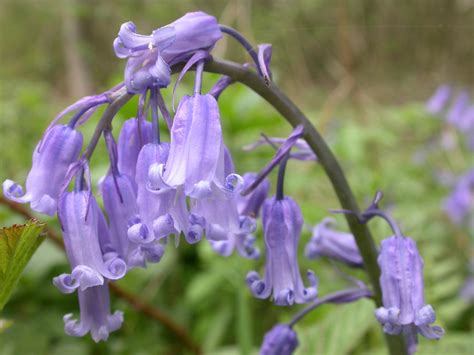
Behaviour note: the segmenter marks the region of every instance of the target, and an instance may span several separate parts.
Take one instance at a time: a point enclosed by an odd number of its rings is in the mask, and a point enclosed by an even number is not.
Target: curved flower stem
[[[290,99],[273,84],[266,85],[265,81],[254,72],[236,63],[219,59],[214,59],[206,63],[204,70],[211,72],[229,76],[234,80],[242,83],[257,93],[268,102],[294,127],[303,123],[304,129],[304,138],[320,162],[331,182],[340,202],[342,208],[360,213],[356,200],[343,172],[337,160],[319,133],[306,117]],[[377,306],[382,306],[381,288],[379,283],[380,271],[377,262],[377,250],[373,239],[366,225],[360,223],[355,215],[345,215],[350,229],[355,238],[358,248],[360,252],[374,292],[374,299]],[[387,344],[392,355],[406,353],[402,337],[386,336]]]
[[[321,298],[319,298],[307,307],[302,310],[296,314],[288,325],[292,327],[304,317],[313,310],[323,304],[328,303],[347,303],[352,302],[364,297],[371,297],[372,293],[366,288],[354,288],[350,289],[339,291],[329,294]]]
[[[132,307],[141,312],[146,316],[161,323],[182,342],[185,347],[193,354],[200,355],[202,351],[199,345],[194,342],[187,330],[177,323],[171,318],[169,316],[145,301],[135,294],[125,289],[114,283],[109,283],[109,287],[111,292],[131,305]],[[0,204],[6,206],[12,211],[28,219],[32,219],[35,218],[28,209],[19,204],[6,199],[0,195]],[[64,245],[61,237],[52,229],[45,225],[45,231],[46,235],[56,246],[64,251]]]

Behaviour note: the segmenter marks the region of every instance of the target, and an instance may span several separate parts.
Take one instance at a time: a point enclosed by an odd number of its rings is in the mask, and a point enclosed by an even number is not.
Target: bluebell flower
[[[222,36],[215,18],[202,12],[195,12],[186,14],[169,25],[155,30],[149,36],[137,34],[135,25],[131,22],[124,23],[121,27],[117,37],[114,42],[114,48],[116,55],[120,58],[128,58],[125,73],[125,82],[129,93],[140,93],[151,87],[167,87],[170,82],[170,66],[180,62],[186,61],[199,50],[210,51],[214,45]]]
[[[451,87],[447,85],[440,85],[437,89],[431,98],[427,101],[426,106],[427,111],[433,114],[438,114],[442,112],[446,107],[451,95],[452,91]]]
[[[260,349],[260,355],[291,355],[295,351],[299,344],[296,333],[291,327],[286,324],[277,324],[268,332],[266,334]]]
[[[31,169],[26,180],[26,192],[24,192],[22,187],[18,184],[10,180],[5,180],[2,185],[4,194],[7,198],[16,202],[23,203],[30,202],[32,210],[49,215],[54,215],[57,209],[57,200],[67,171],[70,165],[78,159],[82,144],[83,139],[81,133],[68,126],[62,125],[56,125],[46,132],[46,134],[34,150]]]
[[[91,287],[103,285],[105,281],[104,278],[112,280],[120,279],[125,275],[127,268],[125,261],[115,252],[108,249],[109,245],[101,245],[101,241],[109,239],[100,236],[100,221],[103,217],[94,197],[86,189],[81,191],[65,192],[59,197],[58,214],[61,224],[66,252],[72,269],[71,274],[63,274],[54,278],[53,283],[64,293],[72,293],[78,288],[83,291]]]
[[[400,236],[393,236],[382,241],[378,261],[381,270],[380,283],[382,290],[383,306],[375,311],[376,318],[382,324],[385,333],[394,335],[402,333],[405,338],[408,352],[412,354],[416,351],[417,333],[429,339],[438,339],[444,335],[444,330],[438,326],[432,326],[436,318],[432,306],[425,304],[424,297],[423,272],[423,261],[413,240],[409,238]]]
[[[185,62],[191,58],[193,54],[199,51],[211,51],[219,39],[223,37],[216,18],[201,11],[187,13],[169,25],[175,29],[175,39],[172,44],[163,51],[162,55],[164,59],[170,66],[178,63]]]
[[[447,122],[455,126],[457,126],[462,118],[464,113],[468,109],[469,105],[469,94],[465,91],[461,91],[454,99],[454,100],[448,111],[446,116]]]
[[[186,195],[195,198],[209,196],[212,192],[212,184],[221,184],[225,181],[224,170],[224,148],[219,110],[217,103],[214,96],[196,94],[192,96],[185,96],[181,101],[176,113],[171,131],[170,152],[164,175],[164,181],[168,185],[176,188],[182,186]]]
[[[142,147],[152,141],[152,126],[150,122],[144,120],[140,121],[134,117],[125,121],[120,131],[120,134],[118,139],[117,148],[118,161],[117,162],[120,173],[128,176],[134,183],[136,172],[137,158]]]
[[[274,197],[269,199],[264,203],[262,215],[266,253],[265,274],[263,281],[259,276],[257,272],[253,271],[248,274],[246,279],[247,283],[255,297],[263,299],[273,296],[275,304],[284,306],[311,301],[317,297],[317,281],[313,272],[309,270],[307,274],[311,287],[304,287],[299,270],[297,258],[297,249],[303,222],[302,214],[299,207],[295,201],[288,196],[280,200]]]
[[[118,254],[127,263],[128,267],[145,267],[146,263],[146,258],[144,253],[140,248],[140,244],[131,241],[128,236],[128,229],[139,220],[139,212],[134,185],[126,174],[116,175],[109,173],[101,184],[102,195],[104,203],[104,207],[109,219],[110,227],[110,243],[112,247]]]
[[[353,234],[338,231],[332,228],[335,222],[335,220],[331,218],[326,218],[313,228],[311,239],[306,246],[305,250],[305,254],[308,258],[312,259],[320,257],[328,257],[339,261],[351,266],[361,267],[363,265],[363,261],[357,246]]]
[[[454,223],[459,224],[463,222],[465,218],[471,214],[474,207],[474,170],[473,168],[459,178],[454,187],[452,193],[448,196],[444,202],[444,208],[449,217]]]
[[[128,232],[129,238],[136,243],[147,244],[167,237],[171,234],[176,235],[176,243],[178,243],[180,233],[183,232],[188,242],[194,243],[200,240],[200,234],[195,232],[191,227],[190,218],[186,203],[185,196],[182,189],[170,187],[163,182],[163,170],[168,160],[169,145],[166,143],[159,144],[155,143],[151,143],[144,146],[140,152],[137,162],[136,181],[138,188],[137,201],[141,221],[132,226]]]
[[[73,319],[73,314],[68,314],[64,315],[65,333],[72,336],[81,337],[90,332],[92,339],[96,342],[107,340],[110,333],[120,328],[123,321],[123,314],[120,310],[111,314],[110,309],[110,304],[108,283],[99,286],[91,287],[83,291],[79,289],[78,294],[80,309],[80,320]]]
[[[240,216],[238,212],[235,196],[238,192],[230,188],[224,189],[215,185],[211,185],[212,191],[208,196],[198,199],[192,201],[193,205],[191,209],[192,215],[201,218],[205,230],[206,238],[217,253],[223,256],[229,256],[236,248],[242,257],[251,258],[256,258],[260,255],[258,249],[254,246],[255,240],[252,234],[256,227],[254,219],[244,216]]]

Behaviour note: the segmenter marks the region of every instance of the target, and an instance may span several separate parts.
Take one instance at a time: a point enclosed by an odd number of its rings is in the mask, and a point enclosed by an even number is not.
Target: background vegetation
[[[468,274],[472,251],[473,230],[453,225],[442,210],[442,202],[452,189],[442,177],[459,175],[474,165],[472,154],[465,146],[465,137],[440,119],[425,113],[424,102],[439,84],[447,82],[472,91],[474,79],[474,3],[469,0],[425,0],[415,1],[375,0],[298,0],[292,1],[202,0],[196,1],[0,0],[0,181],[9,178],[24,181],[31,162],[31,154],[45,127],[58,111],[81,96],[100,92],[121,80],[124,62],[114,57],[112,44],[121,23],[132,19],[143,34],[188,12],[200,9],[216,16],[220,21],[241,30],[253,43],[268,42],[274,45],[272,69],[277,83],[296,101],[328,141],[341,162],[360,203],[368,203],[376,188],[385,191],[385,205],[400,222],[405,233],[417,241],[425,262],[426,301],[435,307],[439,322],[448,333],[440,342],[421,341],[420,354],[473,354],[473,305],[458,296]],[[252,298],[244,283],[245,274],[264,263],[244,260],[236,255],[226,259],[215,255],[204,241],[195,247],[183,243],[178,249],[168,248],[162,263],[131,272],[118,284],[142,297],[187,329],[206,354],[237,354],[256,353],[264,333],[277,322],[289,320],[300,306],[286,309]],[[125,321],[121,330],[111,335],[107,343],[94,344],[91,339],[64,336],[62,315],[78,311],[76,295],[61,295],[50,280],[68,268],[64,254],[46,239],[35,254],[1,318],[13,321],[0,335],[0,354],[185,354],[181,342],[160,323],[131,308],[130,304],[114,297],[113,308],[125,311]],[[381,330],[372,313],[372,305],[368,300],[345,306],[323,306],[297,326],[301,344],[297,354],[385,354]],[[263,101],[243,86],[235,85],[223,94],[220,101],[226,143],[232,149],[238,172],[257,171],[272,154],[271,149],[262,148],[252,153],[243,152],[240,147],[257,139],[261,131],[275,136],[286,136],[290,127]],[[307,225],[315,224],[328,214],[327,210],[339,206],[323,170],[312,163],[290,162],[286,190],[300,201]],[[319,275],[321,295],[346,287],[347,283],[327,260],[307,261],[300,255],[301,270],[311,268]],[[242,62],[250,59],[228,38],[217,46],[214,55]],[[107,162],[102,145],[92,159],[95,180],[107,170]],[[0,205],[0,226],[23,222],[22,218]],[[385,225],[376,221],[370,223],[378,242],[391,234]],[[116,120],[122,121],[136,114],[136,101],[130,102]],[[93,120],[83,128],[86,136],[93,131]],[[300,245],[301,252],[310,235],[305,230]],[[217,77],[208,75],[205,83],[209,87]],[[364,273],[345,270],[364,280]],[[53,228],[58,228],[56,221],[43,219]],[[347,229],[341,218],[339,228]],[[179,93],[187,92],[184,84]]]

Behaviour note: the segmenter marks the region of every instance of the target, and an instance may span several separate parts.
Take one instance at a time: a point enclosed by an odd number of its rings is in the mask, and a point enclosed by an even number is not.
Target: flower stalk
[[[320,134],[309,120],[293,102],[280,90],[274,85],[267,85],[263,79],[256,73],[239,64],[224,60],[212,59],[206,63],[204,70],[210,72],[229,76],[230,78],[247,86],[267,101],[294,127],[302,124],[304,128],[303,137],[317,157],[332,185],[343,209],[359,213],[360,210],[353,193],[339,163]],[[377,250],[369,229],[365,224],[361,224],[355,215],[346,214],[345,217],[361,254],[373,291],[373,298],[378,308],[382,305],[381,289],[379,284],[380,270],[377,261]],[[402,337],[386,336],[387,344],[391,355],[406,353],[405,347]],[[173,68],[173,72],[178,70],[181,68]]]

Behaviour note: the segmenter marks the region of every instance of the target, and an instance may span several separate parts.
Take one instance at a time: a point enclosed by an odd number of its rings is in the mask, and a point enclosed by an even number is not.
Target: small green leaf
[[[36,250],[43,240],[40,235],[44,228],[44,224],[36,220],[29,220],[26,224],[7,227],[0,229],[0,312],[8,300],[15,286],[19,279],[21,273]]]

